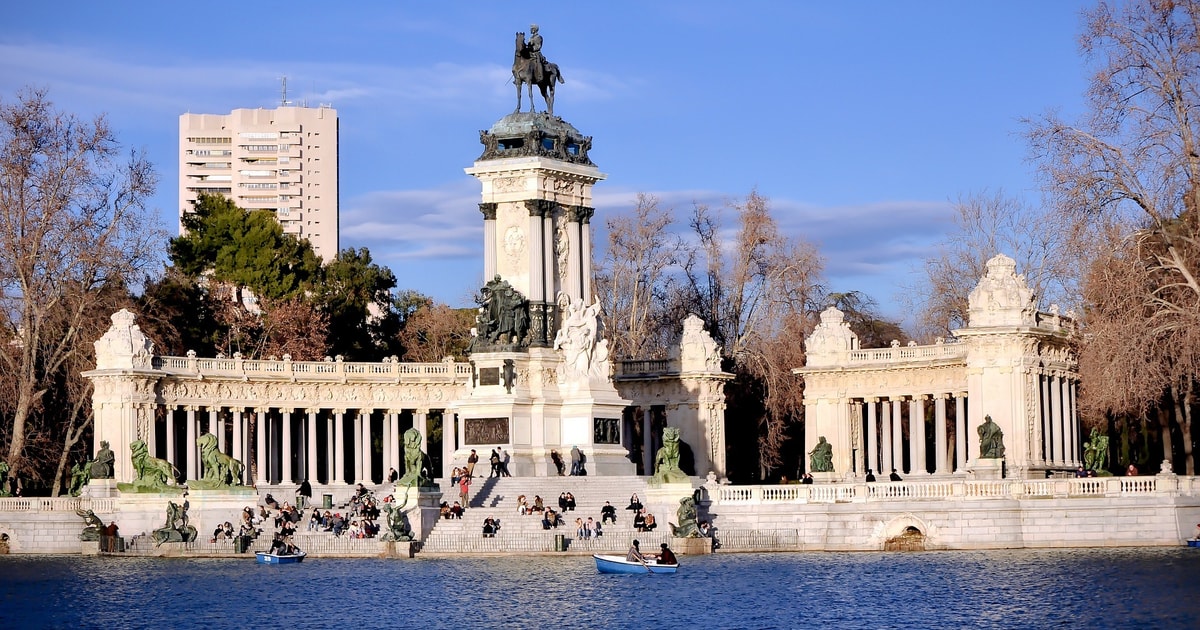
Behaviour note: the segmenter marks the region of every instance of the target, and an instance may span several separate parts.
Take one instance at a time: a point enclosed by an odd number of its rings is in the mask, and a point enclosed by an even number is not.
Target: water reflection
[[[250,560],[202,560],[0,557],[0,619],[6,627],[97,627],[150,628],[227,627],[233,623],[268,623],[304,627],[365,622],[370,627],[514,626],[641,628],[645,627],[766,628],[803,627],[868,628],[907,627],[964,628],[1127,627],[1200,628],[1200,550],[1173,548],[909,553],[732,554],[683,558],[684,567],[675,576],[599,576],[590,557],[487,558],[413,561],[312,559],[301,565],[261,566]]]

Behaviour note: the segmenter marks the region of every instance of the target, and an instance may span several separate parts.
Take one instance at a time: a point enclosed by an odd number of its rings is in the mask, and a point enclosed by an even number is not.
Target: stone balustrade
[[[614,377],[618,378],[624,376],[640,376],[678,374],[680,370],[678,365],[670,359],[658,359],[654,360],[623,360],[615,362],[615,370]]]
[[[11,497],[9,498],[0,498],[0,513],[7,512],[74,512],[78,509],[90,509],[97,514],[117,512],[118,498],[59,497]]]
[[[910,482],[894,482],[799,485],[718,486],[712,498],[715,505],[748,505],[930,500],[1044,498],[1087,498],[1150,495],[1200,496],[1200,477],[1143,476],[1139,477],[1110,477],[1031,480],[941,480]]]
[[[929,361],[953,359],[965,359],[967,348],[965,344],[954,342],[929,345],[897,346],[892,347],[847,351],[844,363],[849,364],[889,364],[906,363],[916,361]]]
[[[419,382],[464,383],[470,381],[471,369],[470,364],[447,361],[435,363],[405,363],[387,360],[380,362],[347,362],[339,360],[313,361],[293,361],[286,356],[281,360],[260,360],[235,358],[212,358],[157,356],[152,361],[153,368],[173,376],[230,377],[246,380],[283,379],[294,381],[366,382],[370,383],[393,382]]]

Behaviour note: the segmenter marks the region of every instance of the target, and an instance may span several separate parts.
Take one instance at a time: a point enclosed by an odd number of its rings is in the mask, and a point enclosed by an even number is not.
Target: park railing
[[[340,358],[327,358],[323,361],[293,361],[287,354],[281,359],[245,359],[238,355],[232,357],[200,358],[190,351],[187,357],[155,356],[152,364],[155,369],[172,375],[233,378],[245,380],[260,379],[281,379],[312,382],[363,382],[468,383],[471,376],[471,365],[447,360],[435,363],[406,363],[393,359],[387,359],[381,362],[345,362]]]
[[[118,498],[59,497],[7,497],[0,499],[0,512],[74,512],[81,509],[85,510],[90,509],[97,514],[117,512]]]

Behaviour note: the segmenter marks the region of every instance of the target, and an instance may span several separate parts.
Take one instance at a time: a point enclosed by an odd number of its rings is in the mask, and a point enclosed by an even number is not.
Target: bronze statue
[[[84,510],[76,509],[76,514],[85,520],[85,526],[79,537],[81,541],[98,542],[104,528],[104,522],[90,509]]]
[[[412,532],[406,517],[402,506],[395,506],[387,503],[384,507],[386,514],[387,529],[380,538],[381,541],[407,542],[413,540]]]
[[[833,472],[832,455],[832,448],[831,444],[827,442],[825,436],[820,436],[819,441],[810,454],[810,472]]]
[[[89,464],[89,479],[112,479],[114,475],[114,470],[115,456],[113,452],[110,448],[109,442],[102,440],[95,459]]]
[[[421,449],[421,442],[422,438],[419,431],[415,428],[410,428],[403,433],[404,445],[405,474],[397,481],[398,486],[416,487],[425,487],[429,485],[429,479],[426,472],[425,462],[428,456]]]
[[[480,306],[477,318],[476,337],[472,342],[472,351],[478,351],[477,345],[524,345],[529,328],[528,301],[506,281],[497,275],[483,287],[476,301]]]
[[[1100,434],[1094,426],[1091,430],[1088,441],[1084,442],[1084,461],[1085,469],[1100,472],[1105,470],[1108,464],[1109,458],[1108,450],[1109,442],[1108,436]]]
[[[149,450],[145,442],[139,439],[130,444],[132,462],[136,475],[135,479],[132,485],[134,491],[160,491],[168,488],[168,480],[173,482],[178,474],[178,470],[167,461],[149,456]]]
[[[992,419],[990,415],[986,415],[984,423],[979,426],[977,431],[980,439],[979,457],[983,459],[996,459],[1003,458],[1005,453],[1005,448],[1003,442],[1003,434],[1001,429]]]
[[[195,527],[187,523],[186,507],[181,506],[170,500],[167,506],[166,522],[164,526],[153,531],[151,537],[155,542],[156,547],[166,542],[191,542],[196,540],[198,533]]]
[[[518,99],[518,103],[515,112],[521,112],[522,86],[528,84],[530,107],[530,112],[536,112],[533,94],[533,86],[537,85],[546,104],[547,113],[553,117],[555,83],[565,83],[557,65],[546,61],[541,52],[542,40],[538,27],[536,24],[530,26],[530,37],[527,43],[524,32],[516,33],[516,43],[512,73]]]
[[[11,467],[4,461],[0,461],[0,497],[6,497],[10,496],[8,479],[7,477]]]
[[[655,471],[651,481],[659,483],[686,483],[690,481],[688,475],[679,468],[680,456],[680,430],[675,427],[666,427],[663,431],[663,446],[658,450],[655,460]]]
[[[672,531],[674,537],[682,538],[689,537],[696,538],[701,536],[697,524],[697,517],[696,500],[694,496],[688,496],[681,499],[679,508],[677,510],[678,525],[674,524],[670,524]]]
[[[197,438],[197,444],[200,449],[200,459],[203,466],[203,475],[199,483],[189,482],[193,487],[209,489],[241,484],[244,464],[219,450],[216,436],[210,433],[205,433]]]
[[[80,496],[82,490],[89,482],[89,472],[91,468],[91,462],[82,461],[78,461],[70,468],[70,479],[68,493],[72,496]]]

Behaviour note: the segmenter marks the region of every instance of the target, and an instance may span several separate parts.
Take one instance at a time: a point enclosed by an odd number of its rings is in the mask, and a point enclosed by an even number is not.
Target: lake
[[[0,556],[0,624],[6,628],[370,627],[419,628],[441,627],[616,628],[687,627],[706,629],[822,627],[831,628],[1200,628],[1200,548],[1024,550],[977,552],[732,554],[683,558],[678,575],[600,575],[589,556],[554,556],[409,560],[309,559],[300,565],[257,566],[252,559],[222,560]]]

